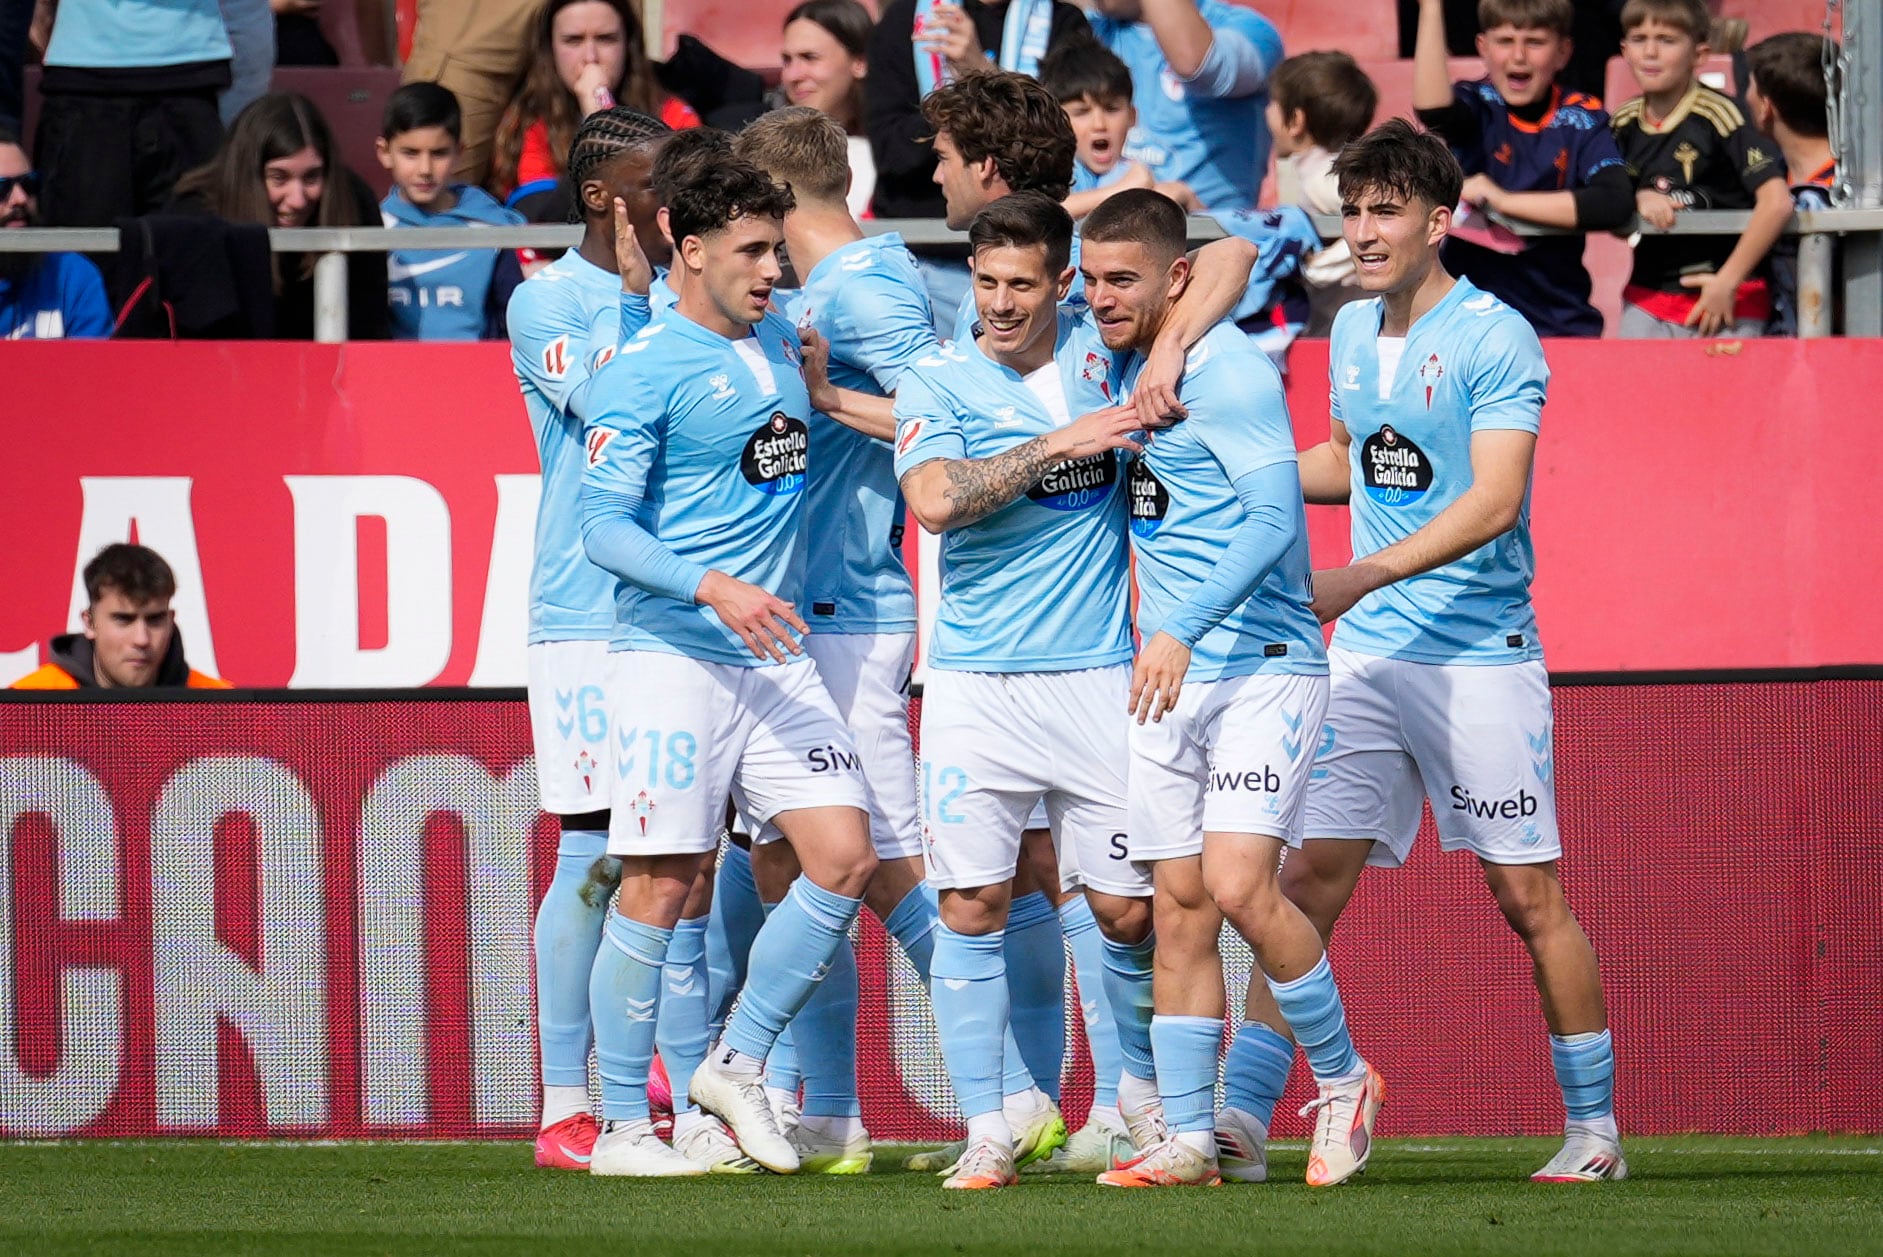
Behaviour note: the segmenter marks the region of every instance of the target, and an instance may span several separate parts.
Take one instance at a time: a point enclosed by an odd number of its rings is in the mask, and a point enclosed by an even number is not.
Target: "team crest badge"
[[[1433,352],[1419,368],[1419,375],[1425,386],[1425,401],[1427,409],[1430,409],[1434,390],[1442,377],[1444,369],[1437,354]]]
[[[789,364],[794,367],[801,367],[801,357],[798,349],[788,341],[781,341],[781,347],[783,355]]]
[[[574,766],[581,777],[586,791],[593,793],[592,775],[597,763],[585,748],[580,752],[574,761]]]
[[[645,790],[641,790],[635,797],[627,803],[625,810],[637,820],[642,837],[647,835],[649,821],[656,805]]]

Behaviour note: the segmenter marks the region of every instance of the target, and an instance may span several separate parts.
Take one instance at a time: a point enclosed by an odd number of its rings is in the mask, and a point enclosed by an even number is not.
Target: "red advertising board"
[[[0,701],[0,1136],[518,1137],[533,1129],[537,1095],[530,925],[553,855],[553,830],[537,809],[524,706],[512,696],[452,701],[409,693],[340,702],[236,695],[159,702]],[[1556,774],[1571,897],[1600,954],[1618,1047],[1620,1120],[1630,1132],[1883,1131],[1883,820],[1866,799],[1883,768],[1883,680],[1558,688]],[[1332,947],[1357,1040],[1393,1080],[1383,1134],[1546,1133],[1562,1120],[1524,953],[1496,915],[1473,860],[1439,856],[1429,828],[1409,869],[1368,873]],[[867,1123],[879,1139],[941,1137],[955,1120],[922,991],[867,917],[860,936],[859,1076]],[[1089,1104],[1091,1073],[1075,1040],[1062,1104],[1074,1116]],[[1300,1074],[1277,1131],[1300,1135]],[[1227,948],[1232,990],[1247,976],[1248,952]]]
[[[179,615],[193,661],[247,686],[519,685],[537,462],[503,345],[47,343],[0,344],[10,448],[0,479],[0,534],[7,539],[7,598],[0,606],[0,683],[43,662],[46,639],[74,622],[76,570],[102,543],[134,534],[163,552],[180,573]],[[1550,342],[1553,375],[1534,490],[1540,623],[1554,671],[1792,667],[1883,662],[1883,594],[1849,573],[1883,570],[1883,531],[1873,526],[1868,463],[1882,344],[1843,340],[1674,343]],[[1326,344],[1305,342],[1294,350],[1288,392],[1299,442],[1326,434]],[[1311,509],[1315,562],[1324,567],[1346,558],[1344,512]]]

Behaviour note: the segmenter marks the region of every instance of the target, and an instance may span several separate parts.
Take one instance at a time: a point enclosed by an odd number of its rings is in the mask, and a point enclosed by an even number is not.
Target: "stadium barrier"
[[[102,545],[134,534],[167,557],[179,575],[178,617],[193,664],[245,686],[522,685],[528,577],[537,491],[537,456],[504,345],[61,343],[8,346],[7,413],[35,418],[12,425],[0,487],[0,536],[33,540],[10,548],[0,619],[0,685],[37,668],[51,633],[74,628],[85,600],[78,570]],[[1883,531],[1874,527],[1874,472],[1861,452],[1874,444],[1877,342],[1837,339],[1812,342],[1550,342],[1552,377],[1533,492],[1537,608],[1550,666],[1561,672],[1805,667],[1883,663],[1883,591],[1851,573],[1883,571]],[[1326,438],[1326,342],[1302,342],[1293,349],[1287,388],[1298,444]],[[1344,509],[1312,507],[1309,531],[1318,567],[1346,561],[1348,536]],[[935,572],[912,526],[904,545],[925,585]]]
[[[330,694],[233,692],[96,702],[60,695],[13,695],[0,712],[0,1137],[516,1138],[533,1131],[537,1099],[530,926],[553,863],[553,824],[538,812],[525,709],[514,692],[395,692]],[[1883,670],[1866,677],[1651,684],[1558,684],[1555,765],[1570,895],[1600,952],[1616,1035],[1621,1122],[1633,1133],[1883,1132],[1883,1036],[1877,1023],[1883,960],[1883,819],[1869,800],[1883,767]],[[1411,868],[1368,873],[1332,947],[1358,1043],[1392,1079],[1382,1134],[1546,1134],[1561,1118],[1523,950],[1501,923],[1471,859],[1437,854],[1429,822]],[[957,1128],[922,991],[868,914],[860,928],[859,1077],[866,1121],[879,1139],[938,1139]],[[1082,1114],[1092,1087],[1074,1004],[1064,1108]],[[1276,1131],[1299,1136],[1305,1071],[1298,1071]],[[1228,950],[1233,1011],[1250,959],[1240,944]]]

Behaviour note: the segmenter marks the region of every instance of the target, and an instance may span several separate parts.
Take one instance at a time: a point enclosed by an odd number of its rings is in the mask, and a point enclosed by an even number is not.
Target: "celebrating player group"
[[[513,355],[544,472],[531,593],[529,697],[543,808],[562,819],[556,870],[535,923],[543,1102],[537,1164],[615,1176],[865,1172],[873,1155],[856,1096],[854,919],[867,906],[924,981],[967,1140],[917,1161],[957,1189],[1011,1187],[1029,1165],[1129,1188],[1263,1181],[1268,1127],[1300,1046],[1317,1085],[1307,1183],[1335,1186],[1366,1168],[1394,1044],[1353,1040],[1325,945],[1365,866],[1404,863],[1429,798],[1443,847],[1476,855],[1498,908],[1529,950],[1567,1118],[1564,1147],[1534,1178],[1582,1183],[1626,1176],[1613,1110],[1614,1060],[1597,963],[1558,882],[1550,694],[1530,602],[1529,484],[1548,370],[1527,322],[1438,263],[1463,176],[1442,142],[1394,120],[1344,148],[1337,161],[1346,239],[1369,299],[1342,308],[1331,335],[1331,440],[1298,454],[1277,371],[1233,321],[1253,247],[1230,239],[1187,254],[1184,210],[1150,188],[1117,192],[1076,226],[1063,207],[1075,149],[1062,109],[1029,79],[1001,71],[942,85],[926,99],[950,221],[969,233],[969,298],[936,318],[920,264],[894,235],[866,235],[847,210],[844,132],[810,108],[772,112],[733,138],[610,108],[581,125],[568,162],[585,228],[581,245],[519,287],[509,311]],[[942,541],[917,763],[906,720],[917,602],[900,554],[904,511]],[[1069,943],[1098,1083],[1092,1109],[1071,1135],[1058,1105]],[[1353,563],[1312,570],[1303,502],[1351,506]],[[1249,943],[1258,965],[1222,1063],[1227,1008],[1219,940],[1225,922]],[[1036,186],[1017,186],[994,157],[1020,141],[1040,167]],[[601,1122],[590,1114],[590,1045],[600,1068]]]

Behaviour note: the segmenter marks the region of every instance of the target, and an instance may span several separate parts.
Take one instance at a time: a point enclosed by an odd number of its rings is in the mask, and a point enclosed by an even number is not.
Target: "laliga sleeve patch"
[[[553,379],[561,379],[566,375],[570,365],[569,336],[565,334],[548,343],[543,352],[542,361],[546,375]]]
[[[604,427],[595,427],[588,431],[585,441],[585,459],[587,467],[594,468],[604,461],[606,449],[617,435],[615,430]]]
[[[922,420],[916,419],[911,421],[904,426],[898,437],[896,445],[896,454],[901,455],[906,453],[916,441],[921,431],[923,424]]]

